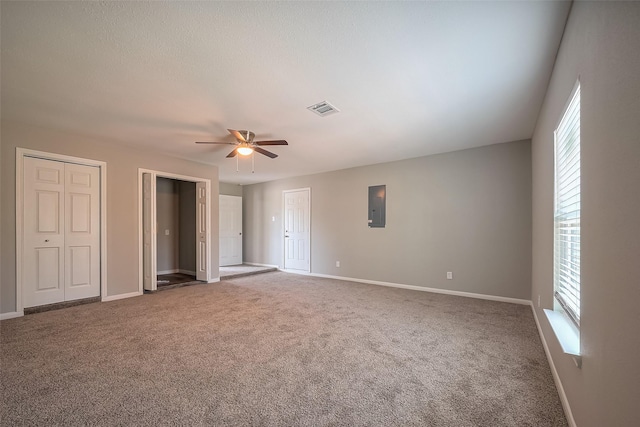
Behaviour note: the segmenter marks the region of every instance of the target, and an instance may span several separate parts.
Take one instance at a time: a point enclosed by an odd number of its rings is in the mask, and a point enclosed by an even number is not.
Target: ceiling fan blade
[[[234,142],[218,142],[200,141],[196,141],[197,144],[218,144],[231,145],[235,145],[238,143]]]
[[[278,155],[274,153],[270,152],[259,147],[254,147],[254,150],[259,153],[269,157],[271,158],[275,158],[279,156]]]
[[[227,158],[231,158],[236,156],[237,154],[237,148],[235,149],[226,156]]]
[[[245,142],[248,142],[245,138],[239,131],[231,129],[227,129],[237,140]]]
[[[276,145],[288,145],[288,142],[284,140],[270,140],[268,141],[255,141],[253,142],[259,146]]]

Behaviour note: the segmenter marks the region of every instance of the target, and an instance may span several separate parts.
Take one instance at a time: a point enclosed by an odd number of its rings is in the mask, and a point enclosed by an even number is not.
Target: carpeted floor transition
[[[1,321],[2,425],[249,425],[272,426],[565,426],[566,422],[530,309],[531,307],[275,272],[208,284],[189,286],[123,300],[80,306]]]

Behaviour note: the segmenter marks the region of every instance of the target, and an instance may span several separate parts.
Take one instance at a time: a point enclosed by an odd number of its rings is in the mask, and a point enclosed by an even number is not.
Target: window
[[[556,301],[571,320],[579,327],[580,321],[580,234],[581,201],[580,184],[581,179],[580,162],[580,87],[578,83],[572,98],[554,134],[555,138],[555,183],[554,226],[554,293]]]

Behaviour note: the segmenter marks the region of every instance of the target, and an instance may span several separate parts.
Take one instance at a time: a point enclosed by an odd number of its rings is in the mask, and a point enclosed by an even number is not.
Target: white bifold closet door
[[[99,168],[95,167],[28,157],[24,157],[23,231],[23,292],[24,308],[59,302],[100,296],[100,181]]]

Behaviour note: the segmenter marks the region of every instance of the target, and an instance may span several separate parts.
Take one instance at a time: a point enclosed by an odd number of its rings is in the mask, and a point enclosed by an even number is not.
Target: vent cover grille
[[[325,116],[339,112],[337,108],[326,101],[321,102],[313,105],[306,108],[320,116]]]

